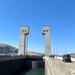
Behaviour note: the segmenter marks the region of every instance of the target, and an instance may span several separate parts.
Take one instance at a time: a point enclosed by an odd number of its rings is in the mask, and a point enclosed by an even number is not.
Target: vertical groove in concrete
[[[51,54],[51,50],[50,41],[50,26],[42,26],[42,34],[45,35],[45,53],[46,55],[50,55]]]
[[[25,51],[26,43],[26,35],[30,34],[29,33],[29,27],[27,26],[21,26],[20,29],[20,37],[19,50],[18,55],[25,55]]]

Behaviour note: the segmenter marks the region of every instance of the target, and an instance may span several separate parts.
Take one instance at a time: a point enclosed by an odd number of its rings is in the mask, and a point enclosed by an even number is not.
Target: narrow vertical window
[[[45,30],[42,31],[45,32]]]
[[[45,31],[48,32],[48,30]]]
[[[24,32],[24,30],[21,31]]]

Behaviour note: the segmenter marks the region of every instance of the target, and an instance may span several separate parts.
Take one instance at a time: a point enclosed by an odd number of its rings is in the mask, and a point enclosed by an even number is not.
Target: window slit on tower
[[[45,32],[45,30],[42,31]]]
[[[45,31],[48,32],[48,30]]]
[[[24,30],[21,31],[24,32]]]

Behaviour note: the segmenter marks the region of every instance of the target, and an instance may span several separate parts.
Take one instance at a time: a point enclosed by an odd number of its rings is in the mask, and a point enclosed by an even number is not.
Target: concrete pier
[[[20,39],[19,50],[18,55],[25,55],[26,42],[26,35],[30,34],[29,33],[29,27],[27,26],[21,26],[20,31]]]
[[[45,25],[47,26],[42,26],[42,34],[45,35],[45,55],[46,55],[50,56],[51,52],[50,39],[50,26]]]

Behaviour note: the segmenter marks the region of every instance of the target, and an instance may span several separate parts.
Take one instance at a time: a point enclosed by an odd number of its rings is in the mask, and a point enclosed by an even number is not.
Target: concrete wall
[[[26,58],[25,67],[27,68],[40,67],[44,67],[44,63],[43,58],[42,56],[29,56]]]
[[[53,72],[52,68],[53,68],[55,67],[49,62],[50,61],[45,59],[45,75],[57,75]],[[50,66],[52,65],[53,67]],[[58,75],[59,75],[59,74],[58,73]],[[61,74],[60,73],[60,75],[61,75]]]
[[[42,61],[42,57],[40,61],[39,60],[40,58],[37,59],[36,57],[37,61],[35,59],[31,58],[31,62],[30,60],[29,62],[30,59],[29,59],[22,57],[14,57],[12,58],[10,59],[9,57],[9,60],[2,60],[0,62],[0,75],[9,75],[17,71],[18,71],[23,68],[25,69],[29,68],[27,69],[34,67],[44,67],[44,61]],[[2,57],[0,58],[2,59]],[[7,58],[6,57],[6,59],[7,59]]]
[[[16,71],[17,71],[22,68],[23,68],[24,63],[25,59],[24,58],[20,58],[18,59],[14,59],[10,60],[0,61],[0,75],[9,75]]]
[[[25,64],[26,69],[27,68],[40,67],[44,68],[44,61],[26,61]]]

